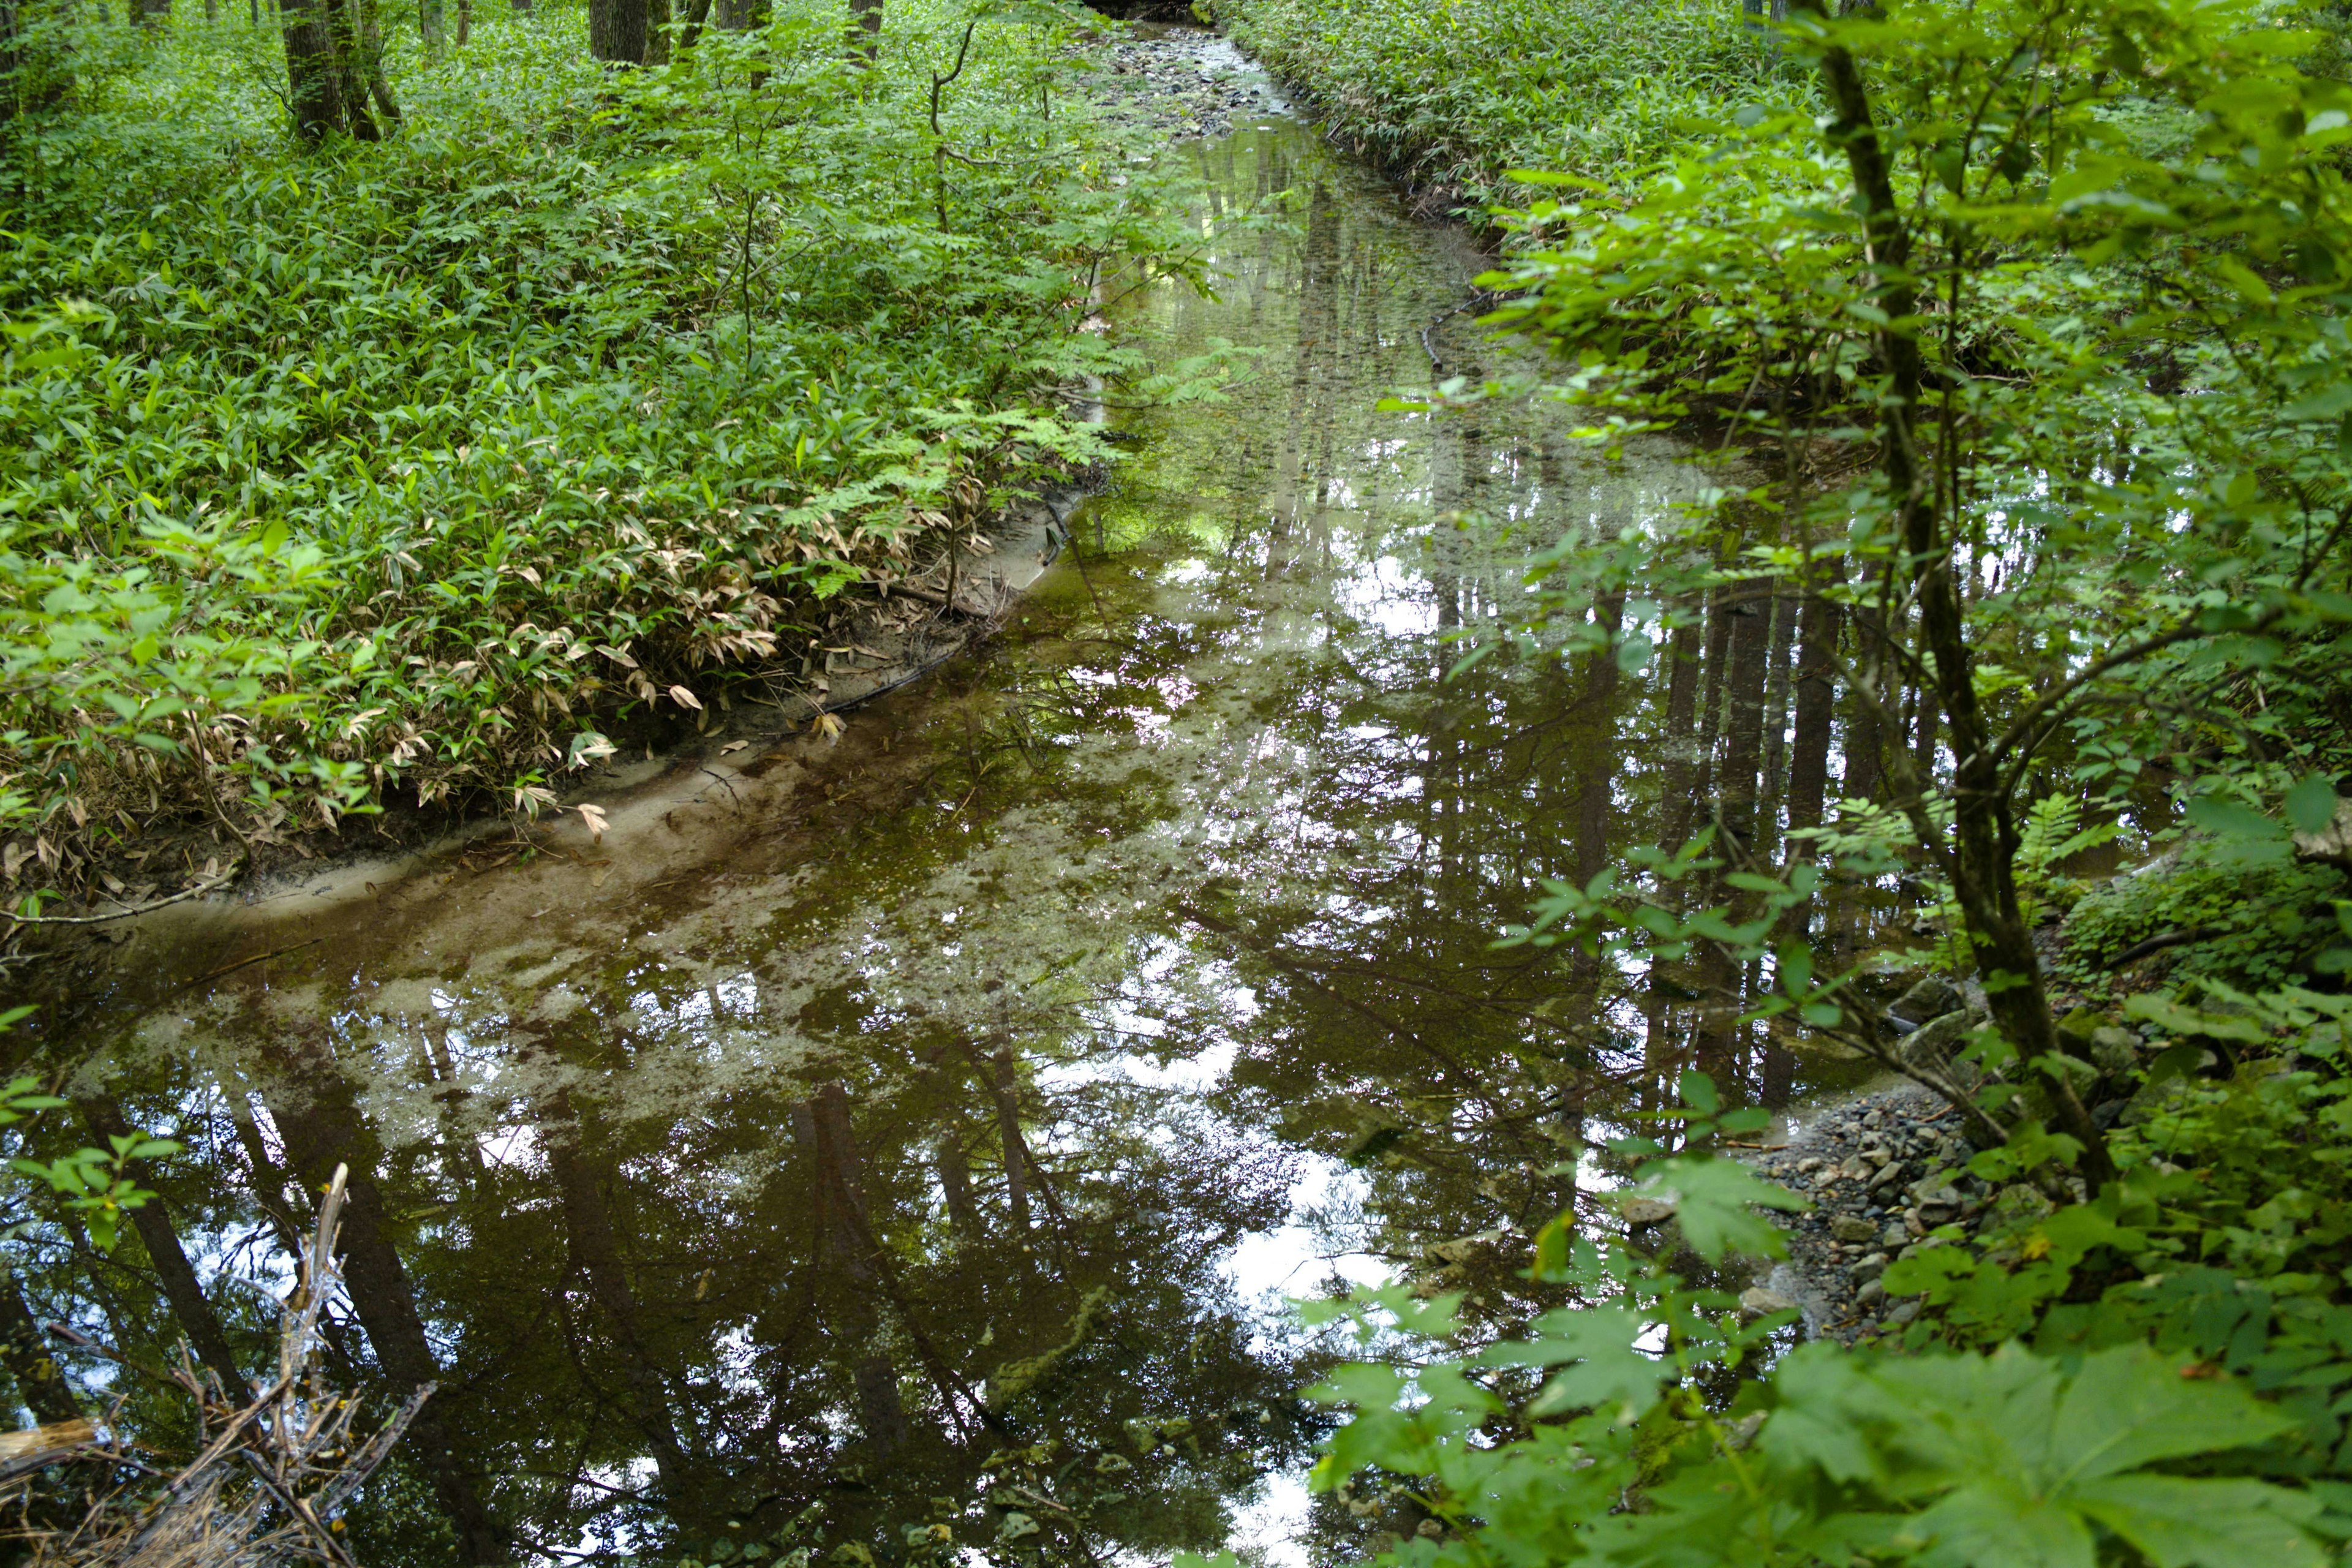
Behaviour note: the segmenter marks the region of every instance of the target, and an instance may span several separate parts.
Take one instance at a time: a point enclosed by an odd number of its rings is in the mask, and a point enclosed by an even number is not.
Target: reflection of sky
[[[1383,268],[1365,307],[1349,298],[1303,392],[1281,355],[1297,311],[1294,240],[1239,236],[1228,265],[1247,281],[1217,304],[1156,289],[1136,298],[1172,348],[1193,353],[1209,334],[1275,341],[1278,353],[1192,437],[1148,420],[1156,440],[1108,499],[1077,520],[1081,539],[1099,521],[1115,542],[1092,584],[1124,613],[1115,636],[1017,641],[989,666],[976,710],[990,721],[1029,700],[1054,745],[1057,771],[1033,787],[1025,763],[905,807],[870,843],[845,840],[780,874],[712,879],[688,912],[619,930],[525,930],[415,965],[432,983],[392,981],[341,1019],[376,1076],[363,1100],[388,1142],[429,1165],[436,1136],[512,1171],[546,1164],[532,1110],[557,1090],[585,1089],[611,1117],[687,1123],[798,1083],[838,1049],[904,1070],[907,1041],[948,1030],[1022,1047],[1032,1076],[1036,1147],[1068,1155],[1092,1135],[1083,1118],[1117,1090],[1170,1121],[1127,1130],[1165,1150],[1179,1146],[1179,1121],[1213,1120],[1240,1137],[1272,1142],[1293,1107],[1254,1100],[1243,1066],[1277,1048],[1316,1058],[1336,1100],[1352,1108],[1382,1086],[1351,1049],[1362,1033],[1271,1041],[1274,991],[1234,951],[1188,926],[1185,903],[1220,891],[1283,934],[1278,956],[1372,933],[1360,955],[1376,961],[1435,897],[1424,883],[1450,855],[1470,889],[1465,971],[1485,958],[1485,933],[1517,913],[1528,873],[1479,840],[1446,848],[1429,812],[1456,788],[1436,774],[1434,708],[1471,700],[1439,679],[1463,650],[1442,635],[1462,622],[1492,624],[1525,599],[1517,542],[1436,523],[1475,481],[1481,506],[1515,516],[1641,517],[1690,481],[1661,463],[1614,472],[1570,453],[1544,494],[1527,420],[1496,414],[1492,446],[1465,462],[1444,421],[1371,416],[1374,397],[1426,372],[1417,326],[1457,300],[1475,262],[1351,193],[1338,217],[1339,265]],[[1352,1167],[1321,1146],[1296,1149],[1288,1213],[1229,1247],[1215,1270],[1250,1311],[1263,1343],[1287,1333],[1282,1299],[1390,1279],[1380,1207],[1410,1183]],[[626,1038],[628,1071],[616,1077],[526,1048],[532,1029],[565,1023]],[[1301,1563],[1286,1538],[1305,1513],[1299,1478],[1280,1476],[1244,1520],[1244,1539]],[[694,1163],[683,1143],[663,1180],[724,1202],[751,1178]],[[950,761],[974,731],[946,704],[929,741]],[[265,1006],[298,1017],[317,998],[274,992]],[[1512,825],[1524,841],[1549,850],[1550,824]],[[425,1061],[415,1041],[429,1033],[456,1079]],[[722,1339],[709,1358],[715,1376],[743,1358]],[[1636,1040],[1642,1019],[1622,1012],[1607,1020]]]

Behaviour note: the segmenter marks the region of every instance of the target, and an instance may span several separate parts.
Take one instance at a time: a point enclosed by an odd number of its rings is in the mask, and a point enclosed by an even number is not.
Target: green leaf
[[[2307,834],[2319,833],[2334,820],[2337,798],[2334,784],[2329,778],[2315,775],[2301,780],[2287,793],[2284,803],[2286,818],[2295,829]]]
[[[1686,1155],[1644,1166],[1633,1194],[1673,1199],[1684,1239],[1700,1257],[1712,1264],[1732,1250],[1770,1258],[1785,1257],[1785,1240],[1780,1227],[1753,1212],[1758,1207],[1800,1212],[1811,1205],[1787,1190],[1757,1178],[1743,1163],[1700,1155]]]

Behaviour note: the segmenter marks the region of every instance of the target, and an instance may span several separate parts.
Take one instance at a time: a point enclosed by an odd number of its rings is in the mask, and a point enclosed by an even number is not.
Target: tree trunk
[[[1977,700],[1964,612],[1938,509],[1937,486],[1918,458],[1934,447],[1916,424],[1926,378],[1917,339],[1911,329],[1888,327],[1876,333],[1889,384],[1880,405],[1883,433],[1881,461],[1911,570],[1925,647],[1956,761],[1949,875],[1984,982],[1994,1021],[2012,1048],[2028,1061],[2062,1053],[2036,950],[2019,906],[2012,863],[2018,839],[1996,757]],[[1825,48],[1820,68],[1833,115],[1830,134],[1845,151],[1877,279],[1875,302],[1890,322],[1913,322],[1919,303],[1911,272],[1911,236],[1904,224],[1861,69],[1846,47]],[[2117,1174],[2102,1133],[2066,1076],[2051,1079],[2051,1096],[2063,1131],[2082,1143],[2081,1172],[2095,1192]],[[1801,7],[1819,14],[1822,0],[1797,0]]]
[[[1799,618],[1800,649],[1793,684],[1793,731],[1787,785],[1787,826],[1790,832],[1820,826],[1822,819],[1836,692],[1832,671],[1840,629],[1840,606],[1822,595],[1808,595]],[[1790,858],[1811,859],[1814,852],[1810,841],[1790,845]]]
[[[588,13],[590,47],[593,57],[608,64],[636,66],[645,63],[648,13],[647,0],[589,0]]]
[[[1579,791],[1576,832],[1577,875],[1580,883],[1588,883],[1607,865],[1610,815],[1614,783],[1617,749],[1613,744],[1596,748]],[[1580,703],[1600,733],[1613,739],[1616,695],[1621,675],[1613,645],[1622,625],[1624,594],[1620,590],[1603,597],[1596,607],[1595,619],[1609,633],[1610,644],[1593,652],[1584,671]]]
[[[283,0],[281,14],[289,80],[289,97],[295,131],[304,144],[314,147],[340,134],[363,141],[376,141],[380,134],[366,105],[366,87],[353,58],[356,47],[347,0]]]
[[[1773,595],[1772,627],[1769,647],[1763,721],[1762,781],[1759,798],[1762,814],[1759,858],[1774,858],[1778,851],[1770,829],[1777,819],[1787,776],[1787,735],[1791,679],[1790,666],[1800,605],[1799,595],[1786,587]]]
[[[688,0],[676,47],[681,52],[693,47],[710,16],[712,0]]]
[[[1703,671],[1696,732],[1698,756],[1693,784],[1694,799],[1704,799],[1711,793],[1715,771],[1716,753],[1720,730],[1724,668],[1730,641],[1733,619],[1728,604],[1731,589],[1719,585],[1711,592],[1708,602]]]
[[[853,14],[850,46],[868,65],[878,58],[878,40],[883,20],[883,0],[851,0]]]
[[[1665,793],[1664,838],[1666,848],[1678,849],[1690,832],[1690,806],[1698,761],[1690,752],[1695,743],[1694,734],[1703,632],[1699,624],[1686,623],[1676,627],[1669,640],[1665,724],[1669,757],[1663,771],[1663,786]]]

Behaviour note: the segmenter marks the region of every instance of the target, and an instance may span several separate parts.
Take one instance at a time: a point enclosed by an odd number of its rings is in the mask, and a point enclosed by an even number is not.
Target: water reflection
[[[1201,149],[1218,299],[1146,277],[1116,280],[1112,313],[1176,357],[1230,342],[1265,349],[1225,400],[1133,416],[1139,457],[1079,520],[1080,554],[1048,575],[992,657],[858,715],[838,747],[806,738],[720,778],[705,826],[619,869],[555,857],[467,863],[411,895],[141,954],[79,975],[37,1037],[92,1117],[174,1132],[189,1148],[152,1174],[169,1200],[113,1259],[99,1260],[59,1215],[38,1215],[15,1284],[30,1306],[148,1352],[184,1333],[205,1359],[257,1365],[289,1238],[337,1163],[353,1170],[340,1356],[387,1390],[438,1383],[405,1460],[355,1525],[363,1558],[475,1562],[762,1547],[867,1562],[940,1562],[964,1552],[1069,1564],[1220,1544],[1271,1475],[1297,1469],[1323,1426],[1299,1395],[1315,1352],[1244,1289],[1275,1280],[1301,1294],[1377,1273],[1468,1293],[1473,1321],[1506,1326],[1535,1305],[1519,1270],[1532,1230],[1580,1196],[1563,1162],[1593,1129],[1650,1102],[1694,1056],[1750,1092],[1790,1093],[1799,1064],[1661,984],[1633,992],[1551,956],[1492,945],[1542,878],[1590,879],[1621,844],[1687,827],[1716,727],[1787,637],[1727,631],[1658,678],[1622,676],[1612,659],[1507,650],[1448,680],[1466,631],[1510,622],[1527,603],[1520,561],[1567,526],[1619,530],[1663,515],[1700,481],[1664,447],[1604,465],[1535,409],[1439,424],[1374,412],[1381,393],[1489,356],[1460,310],[1481,261],[1291,126]],[[8,1363],[30,1409],[56,1400],[16,1333]],[[787,762],[800,783],[760,795],[754,784]],[[174,1419],[134,1387],[133,1420]],[[1767,819],[1782,786],[1756,764]]]

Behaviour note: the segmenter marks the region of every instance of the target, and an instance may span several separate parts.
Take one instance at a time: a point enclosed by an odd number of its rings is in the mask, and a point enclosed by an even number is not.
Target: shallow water
[[[1493,945],[1546,878],[1583,879],[1670,818],[1658,692],[1610,663],[1508,649],[1449,680],[1470,634],[1510,625],[1529,605],[1521,562],[1564,529],[1641,527],[1705,481],[1663,444],[1611,464],[1570,441],[1558,415],[1519,406],[1439,421],[1376,410],[1391,389],[1506,367],[1463,311],[1482,258],[1293,121],[1274,119],[1194,149],[1208,299],[1171,277],[1124,277],[1106,285],[1106,317],[1168,363],[1246,347],[1221,399],[1108,416],[1133,436],[1133,460],[1078,514],[1067,552],[983,655],[852,715],[845,736],[710,753],[616,804],[612,836],[523,855],[486,842],[377,883],[356,877],[140,936],[52,999],[38,1046],[79,1065],[76,1094],[188,1146],[153,1173],[229,1341],[252,1363],[273,1320],[254,1282],[282,1281],[279,1234],[339,1161],[373,1216],[352,1245],[351,1353],[437,1374],[436,1434],[358,1521],[363,1558],[442,1542],[470,1495],[530,1552],[717,1553],[719,1542],[908,1562],[987,1545],[1061,1562],[1146,1561],[1231,1540],[1282,1562],[1349,1555],[1354,1525],[1340,1509],[1306,1517],[1297,1478],[1327,1418],[1299,1394],[1318,1352],[1277,1301],[1382,1279],[1469,1291],[1472,1320],[1501,1327],[1527,1311],[1526,1239],[1575,1194],[1578,1140],[1656,1097],[1691,1043],[1675,1006],[1607,1007],[1558,955]],[[89,1273],[61,1232],[21,1280],[38,1310],[135,1343],[168,1334],[138,1242]],[[1804,1088],[1803,1067],[1744,1035],[1713,1069],[1767,1099]]]

